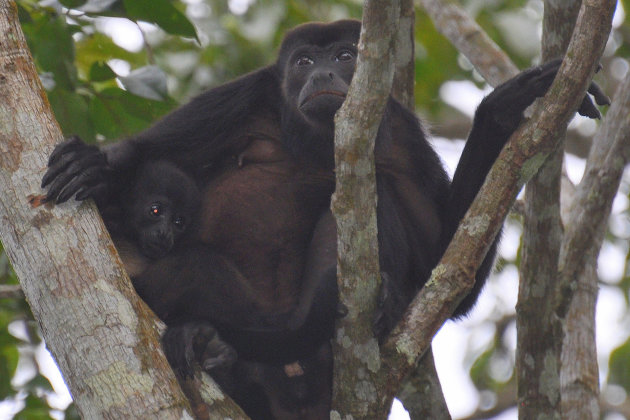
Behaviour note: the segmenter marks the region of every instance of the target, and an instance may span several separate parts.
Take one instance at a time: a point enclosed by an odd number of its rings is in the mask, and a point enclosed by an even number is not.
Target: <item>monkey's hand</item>
[[[198,365],[211,374],[214,369],[230,367],[237,359],[236,351],[221,339],[216,329],[208,323],[190,322],[176,327],[168,327],[162,338],[162,345],[168,361],[172,368],[180,377],[185,378],[194,376],[194,368]]]
[[[86,144],[78,136],[74,136],[56,146],[49,159],[48,169],[43,178],[41,184],[42,188],[49,187],[44,201],[60,204],[75,196],[78,201],[93,197],[97,204],[106,202],[112,182],[113,171],[108,164],[105,153],[96,146]]]
[[[544,96],[553,82],[562,62],[562,59],[555,59],[541,65],[525,70],[497,87],[481,103],[476,113],[476,123],[483,123],[477,120],[486,116],[492,116],[494,123],[510,134],[516,129],[522,118],[524,110],[533,103],[535,99]],[[577,112],[581,115],[594,119],[602,116],[592,100],[598,105],[610,105],[610,100],[595,82],[591,82]]]

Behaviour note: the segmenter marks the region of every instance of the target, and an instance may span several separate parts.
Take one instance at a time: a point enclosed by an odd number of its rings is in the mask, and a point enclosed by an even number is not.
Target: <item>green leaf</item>
[[[76,45],[77,53],[77,60],[83,64],[87,63],[91,64],[98,61],[102,62],[106,62],[111,59],[116,58],[127,61],[131,63],[136,63],[132,60],[139,59],[138,63],[147,61],[144,57],[138,54],[134,54],[115,44],[111,38],[101,33],[96,33],[85,37],[78,41]]]
[[[73,401],[66,409],[64,415],[65,413],[65,420],[81,420],[81,418],[76,407],[76,405]]]
[[[18,12],[18,16],[19,20],[22,25],[29,23],[32,23],[32,19],[30,14],[28,10],[25,8],[19,3],[17,3]]]
[[[41,390],[48,391],[53,391],[53,388],[49,380],[44,376],[40,374],[36,374],[24,387],[29,393],[37,394],[36,393]]]
[[[108,88],[99,94],[90,101],[89,108],[90,117],[94,124],[96,131],[109,139],[114,139],[133,134],[146,128],[158,118],[170,110],[175,104],[171,101],[153,101],[137,96],[118,88]]]
[[[40,398],[31,394],[24,400],[26,406],[13,418],[16,420],[48,420],[52,418],[49,413],[51,408],[47,405],[43,398]]]
[[[128,76],[119,78],[124,87],[130,92],[141,97],[158,101],[163,100],[167,97],[167,84],[166,75],[158,66],[145,66],[131,72]]]
[[[185,15],[175,8],[171,2],[167,0],[123,0],[123,3],[130,19],[144,21],[156,24],[168,33],[198,39],[195,28]]]
[[[470,369],[470,378],[478,389],[492,389],[494,381],[492,379],[489,374],[489,368],[490,362],[496,348],[491,347],[479,356],[474,362]]]
[[[65,136],[78,135],[85,139],[92,139],[95,135],[94,127],[89,118],[88,103],[85,96],[72,92],[58,88],[48,93],[48,97],[56,118],[60,125]]]
[[[108,139],[115,139],[138,131],[144,123],[127,115],[122,104],[118,101],[99,96],[94,98],[90,103],[89,108],[91,119],[93,120],[96,131]]]
[[[75,9],[83,5],[88,1],[86,0],[59,0],[62,5],[69,9]]]
[[[16,370],[19,358],[19,354],[17,348],[17,341],[14,337],[10,335],[6,329],[7,323],[0,326],[4,329],[0,333],[0,400],[3,400],[14,393],[11,382]]]
[[[434,100],[439,96],[439,89],[445,81],[462,77],[463,73],[456,64],[458,53],[448,40],[438,33],[426,12],[418,11],[416,18],[415,32],[416,42],[415,78],[416,82],[414,89],[417,104],[421,105],[424,110],[437,116],[444,105],[441,101]]]
[[[630,393],[630,338],[623,345],[614,350],[611,354],[609,362],[609,375],[608,382],[616,384],[621,386],[625,389],[627,393]]]
[[[174,100],[170,99],[162,101],[156,101],[143,98],[121,90],[122,94],[120,100],[124,107],[127,113],[145,121],[147,125],[154,123],[156,119],[160,118],[173,108],[178,105]]]
[[[89,6],[89,10],[88,14],[92,16],[96,16],[119,17],[126,18],[126,12],[122,3],[122,0],[114,0],[112,3],[112,0],[90,0]]]
[[[75,28],[68,26],[63,18],[57,17],[43,16],[33,23],[33,27],[30,33],[29,46],[39,67],[45,72],[49,72],[53,73],[56,86],[69,90],[73,89],[77,79],[76,72],[74,65],[74,44],[71,33],[75,32]]]
[[[90,68],[89,77],[90,81],[96,82],[109,80],[113,79],[117,76],[115,72],[109,67],[109,65],[101,61],[97,61],[99,62],[94,62]]]

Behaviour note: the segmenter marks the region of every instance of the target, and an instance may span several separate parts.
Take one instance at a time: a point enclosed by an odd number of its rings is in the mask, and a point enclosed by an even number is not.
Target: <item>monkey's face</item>
[[[156,259],[166,256],[173,248],[177,241],[186,229],[189,216],[177,211],[177,207],[168,199],[164,197],[151,197],[134,207],[133,214],[129,221],[132,225],[140,249],[143,254],[149,258]]]
[[[324,47],[316,46],[310,46],[298,49],[290,56],[286,65],[284,87],[285,100],[307,120],[313,124],[332,124],[335,112],[339,109],[345,98],[355,68],[356,46],[349,42],[336,42]]]
[[[281,46],[276,64],[281,78],[283,98],[288,111],[303,118],[317,130],[332,127],[335,113],[341,106],[345,98],[355,70],[357,50],[361,24],[357,21],[342,20],[328,24],[309,23],[296,27],[286,35]]]

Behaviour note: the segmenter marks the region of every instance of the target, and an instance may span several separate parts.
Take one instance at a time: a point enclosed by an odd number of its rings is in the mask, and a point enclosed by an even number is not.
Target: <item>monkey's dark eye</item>
[[[314,60],[307,56],[301,56],[297,58],[296,63],[297,66],[306,66],[314,64]]]
[[[176,216],[173,220],[173,222],[172,222],[176,227],[180,229],[184,229],[185,227],[185,220],[184,218],[180,216]]]
[[[162,212],[162,208],[160,204],[159,203],[155,203],[150,206],[150,214],[153,216],[160,216]]]
[[[344,50],[340,52],[335,56],[335,61],[340,61],[344,62],[353,60],[355,58],[355,54],[351,51],[348,50]]]

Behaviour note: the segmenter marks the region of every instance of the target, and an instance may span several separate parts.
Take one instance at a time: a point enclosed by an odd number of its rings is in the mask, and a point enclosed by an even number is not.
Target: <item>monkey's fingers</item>
[[[84,186],[79,189],[76,193],[75,197],[77,201],[82,201],[88,198],[92,198],[96,203],[98,205],[105,204],[109,195],[110,189],[108,184],[104,183],[102,183],[92,186]]]
[[[601,114],[593,102],[593,98],[596,104],[602,106],[606,105],[610,105],[610,98],[607,96],[596,82],[591,82],[587,91],[588,93],[584,98],[578,110],[578,114],[594,119],[601,119]],[[592,95],[592,99],[590,95],[588,94]]]
[[[234,348],[222,340],[217,333],[212,340],[208,342],[203,353],[203,367],[206,372],[208,372],[218,367],[225,367],[230,366],[236,362],[237,358],[237,354]]]
[[[80,201],[86,198],[94,198],[98,203],[100,197],[95,197],[87,193],[97,191],[102,192],[108,188],[107,180],[106,169],[99,167],[91,167],[74,176],[58,193],[56,199],[59,204],[66,201],[76,194],[76,199]],[[83,193],[79,196],[79,192]]]
[[[55,164],[62,155],[73,152],[82,147],[86,144],[77,136],[72,136],[63,142],[58,144],[50,155],[48,163],[49,167]]]
[[[600,119],[601,115],[600,111],[596,108],[591,99],[587,94],[583,100],[577,112],[581,115],[593,119]]]
[[[89,187],[99,183],[107,182],[105,175],[107,171],[107,163],[104,155],[97,147],[84,145],[82,149],[64,153],[57,156],[54,163],[49,168],[42,180],[42,187],[48,186],[47,201],[55,202],[58,204],[65,202],[83,187]]]
[[[593,97],[598,105],[603,106],[607,106],[611,104],[610,98],[605,94],[601,88],[596,82],[592,82],[589,87],[588,91]]]

